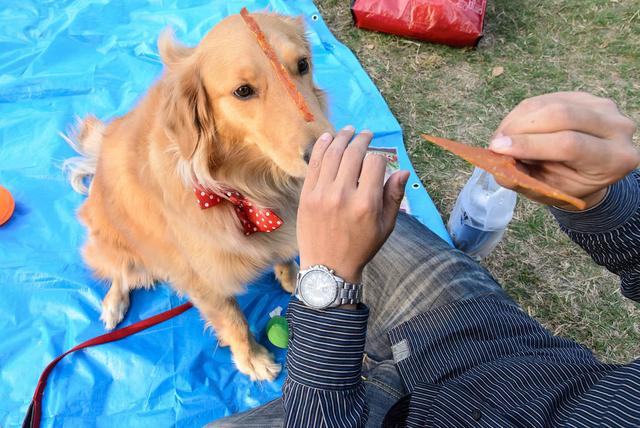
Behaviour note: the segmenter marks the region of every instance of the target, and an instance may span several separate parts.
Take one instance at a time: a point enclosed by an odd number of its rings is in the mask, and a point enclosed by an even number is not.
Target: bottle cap
[[[270,342],[274,345],[282,349],[286,349],[288,345],[289,330],[287,321],[284,317],[280,316],[275,316],[270,319],[267,325],[266,330],[267,336]]]
[[[10,192],[4,187],[0,186],[0,225],[2,225],[8,221],[11,217],[14,211],[15,205],[14,200]]]

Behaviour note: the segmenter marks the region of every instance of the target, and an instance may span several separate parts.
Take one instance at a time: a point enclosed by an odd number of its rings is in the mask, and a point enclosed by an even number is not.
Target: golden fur
[[[220,343],[230,345],[238,369],[253,379],[273,379],[281,370],[266,350],[255,342],[233,296],[265,269],[275,264],[276,275],[286,291],[293,291],[297,266],[292,260],[296,253],[296,210],[301,183],[306,171],[304,156],[321,133],[332,129],[324,113],[323,93],[313,85],[311,72],[301,75],[297,66],[299,59],[310,55],[302,21],[270,14],[253,14],[281,60],[288,69],[315,117],[315,121],[306,123],[253,36],[238,15],[230,16],[215,26],[195,48],[175,44],[171,35],[166,33],[159,39],[159,48],[166,72],[132,111],[106,125],[91,116],[82,122],[75,146],[84,157],[71,160],[71,182],[81,191],[84,176],[93,176],[89,195],[78,214],[90,232],[82,256],[98,277],[112,282],[103,304],[102,319],[109,329],[121,321],[128,307],[130,289],[151,286],[155,280],[168,280],[178,292],[186,294],[217,333]],[[205,210],[198,208],[193,191],[195,183],[212,190],[219,190],[226,185],[241,192],[259,206],[273,208],[285,223],[275,232],[244,235],[232,205],[226,202]],[[243,83],[256,87],[256,96],[243,101],[232,94]]]

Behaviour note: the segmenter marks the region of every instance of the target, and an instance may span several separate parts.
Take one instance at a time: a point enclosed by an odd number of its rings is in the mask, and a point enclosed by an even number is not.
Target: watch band
[[[362,294],[363,288],[361,284],[357,284],[345,282],[341,282],[338,295],[336,299],[332,305],[338,306],[342,305],[351,304],[356,304],[361,302],[362,298]]]

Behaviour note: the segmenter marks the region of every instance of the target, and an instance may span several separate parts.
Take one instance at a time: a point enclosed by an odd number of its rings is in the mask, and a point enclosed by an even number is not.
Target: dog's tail
[[[77,118],[76,125],[65,133],[60,132],[60,136],[81,156],[71,158],[64,161],[63,168],[67,173],[72,188],[77,192],[83,194],[88,194],[89,190],[85,179],[91,179],[95,173],[98,159],[105,129],[105,124],[94,116],[90,115],[83,119]]]

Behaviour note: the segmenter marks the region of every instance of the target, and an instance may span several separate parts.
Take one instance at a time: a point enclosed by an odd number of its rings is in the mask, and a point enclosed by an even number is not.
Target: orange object
[[[14,200],[10,192],[4,187],[0,186],[0,225],[6,223],[11,217],[14,211],[15,205]]]
[[[260,46],[267,57],[284,86],[291,97],[304,117],[305,121],[310,122],[314,121],[314,117],[306,103],[304,98],[297,89],[296,85],[291,79],[288,72],[285,67],[278,59],[274,50],[267,40],[266,37],[255,20],[250,15],[246,7],[243,7],[240,14],[246,24],[254,34]]]
[[[423,134],[422,138],[445,149],[497,177],[509,180],[513,182],[518,186],[549,198],[568,203],[581,210],[586,209],[586,202],[575,197],[571,196],[540,181],[530,176],[519,170],[516,166],[516,160],[509,156],[498,154],[488,149],[475,147],[438,137]]]

